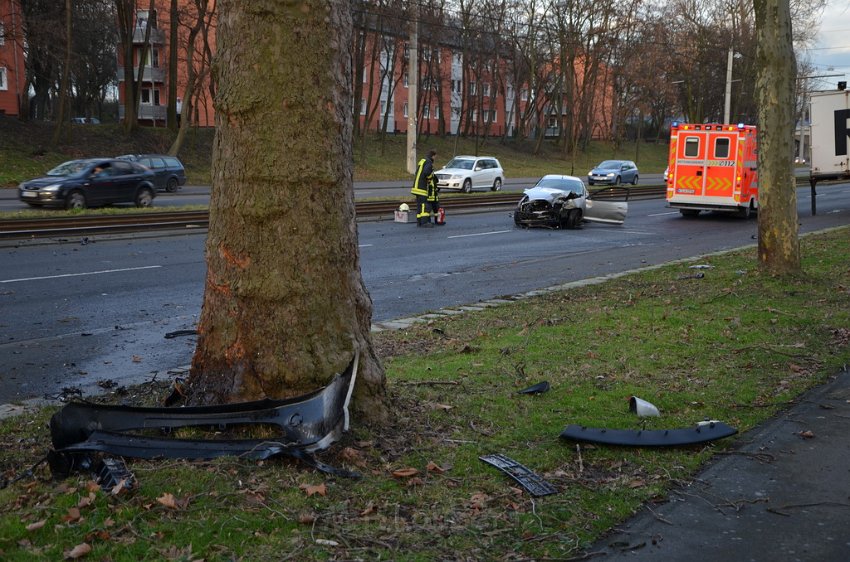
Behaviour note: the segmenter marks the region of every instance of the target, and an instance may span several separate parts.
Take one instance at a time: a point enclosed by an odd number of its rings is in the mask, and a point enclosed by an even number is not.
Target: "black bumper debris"
[[[337,376],[324,388],[301,396],[282,400],[264,400],[215,406],[172,408],[149,408],[92,404],[77,402],[69,404],[50,418],[50,429],[54,450],[50,465],[55,476],[64,476],[77,469],[91,467],[85,456],[89,453],[96,452],[144,459],[165,458],[208,459],[231,455],[254,459],[265,459],[280,455],[298,458],[321,470],[348,476],[355,474],[335,469],[313,459],[311,453],[327,448],[349,428],[349,404],[355,383],[359,357],[356,353],[347,369]],[[188,427],[219,431],[252,425],[271,426],[280,434],[264,440],[250,439],[176,439],[166,437],[171,430]],[[151,430],[160,432],[156,437],[140,432]]]
[[[568,425],[559,436],[565,439],[580,442],[611,445],[643,447],[665,447],[694,445],[715,440],[733,435],[737,433],[736,429],[718,421],[701,422],[694,427],[663,430],[643,430],[592,428],[578,425]]]

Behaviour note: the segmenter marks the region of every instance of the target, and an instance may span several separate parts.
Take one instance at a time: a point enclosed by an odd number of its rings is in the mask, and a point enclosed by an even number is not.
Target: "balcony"
[[[140,104],[138,111],[138,121],[160,121],[164,122],[166,120],[167,112],[167,106],[157,106],[146,104]],[[119,113],[119,122],[124,119],[125,110],[123,104],[118,105]]]
[[[145,66],[143,74],[143,82],[164,83],[166,79],[166,73],[165,68]],[[123,67],[119,67],[117,70],[117,78],[119,82],[125,80],[124,71]],[[135,67],[133,79],[135,77],[135,73],[139,70]]]
[[[163,45],[165,42],[165,34],[163,30],[152,28],[150,34],[150,44],[155,45]],[[145,36],[145,28],[141,27],[135,27],[133,34],[133,44],[142,44]]]

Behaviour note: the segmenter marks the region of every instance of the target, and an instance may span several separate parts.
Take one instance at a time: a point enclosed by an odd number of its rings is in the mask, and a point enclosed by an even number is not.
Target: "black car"
[[[155,185],[158,190],[164,190],[168,192],[175,192],[178,188],[186,183],[185,169],[181,161],[175,157],[166,155],[154,154],[129,154],[116,157],[117,158],[136,162],[152,170],[156,175]]]
[[[92,158],[68,161],[47,172],[46,176],[26,181],[20,184],[18,194],[20,200],[34,207],[63,207],[67,209],[78,209],[120,203],[133,203],[139,207],[150,207],[155,196],[154,173],[140,164],[124,160],[105,158]]]

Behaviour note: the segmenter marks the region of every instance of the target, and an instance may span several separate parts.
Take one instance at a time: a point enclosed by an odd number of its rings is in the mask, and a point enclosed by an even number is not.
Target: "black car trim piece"
[[[68,404],[50,419],[51,438],[55,449],[48,456],[52,472],[57,476],[67,475],[75,470],[92,467],[88,453],[95,452],[147,459],[168,458],[206,459],[232,455],[255,459],[264,459],[282,455],[297,458],[322,471],[345,476],[357,475],[314,460],[311,453],[327,448],[349,429],[349,405],[355,384],[360,353],[356,352],[346,371],[338,375],[324,388],[301,396],[282,400],[264,400],[216,406],[173,408],[150,408],[77,403]],[[179,439],[141,435],[131,431],[156,429],[163,431],[184,427],[223,429],[247,424],[276,425],[283,434],[277,438],[220,440],[212,439]]]
[[[554,494],[558,492],[555,487],[530,469],[510,458],[502,454],[492,454],[478,457],[480,460],[493,466],[505,473],[526,489],[530,493],[536,497]]]
[[[693,427],[662,430],[642,430],[595,428],[572,424],[567,426],[560,435],[561,438],[574,441],[598,444],[643,447],[666,447],[694,445],[727,437],[737,433],[736,429],[722,422],[716,421],[697,424]]]
[[[517,391],[520,394],[535,394],[542,393],[546,392],[550,390],[550,385],[548,381],[544,381],[528,387],[524,389]]]

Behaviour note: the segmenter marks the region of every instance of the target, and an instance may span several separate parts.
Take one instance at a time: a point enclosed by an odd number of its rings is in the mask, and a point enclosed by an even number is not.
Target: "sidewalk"
[[[583,559],[596,561],[735,562],[838,562],[850,560],[850,372],[846,366],[830,382],[799,397],[793,406],[775,418],[745,434],[737,436],[736,448],[727,455],[720,455],[688,485],[673,490],[664,504],[644,506],[635,517],[587,550]]]

